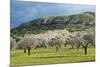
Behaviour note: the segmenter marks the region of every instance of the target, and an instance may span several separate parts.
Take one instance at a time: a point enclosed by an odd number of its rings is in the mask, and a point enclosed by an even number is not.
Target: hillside
[[[15,28],[11,29],[11,36],[16,34],[17,35],[23,35],[29,33],[34,33],[34,34],[43,32],[49,30],[61,29],[65,29],[65,28],[69,30],[77,29],[81,29],[88,28],[90,26],[94,26],[95,24],[95,13],[91,12],[84,12],[84,13],[72,15],[66,16],[58,16],[44,17],[39,18],[26,23],[24,23],[19,26]]]

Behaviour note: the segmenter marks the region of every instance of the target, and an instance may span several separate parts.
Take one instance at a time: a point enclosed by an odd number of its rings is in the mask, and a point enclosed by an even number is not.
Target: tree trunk
[[[56,51],[58,51],[58,46],[56,46]]]
[[[30,47],[28,47],[28,55],[30,55]]]
[[[87,52],[87,47],[88,46],[84,47],[85,52],[84,53],[86,56]]]
[[[33,48],[36,50],[37,48],[38,47]]]
[[[10,49],[11,50],[12,50],[11,46]]]
[[[95,45],[92,46],[95,47]]]
[[[66,47],[67,44],[65,42],[64,46]]]
[[[24,49],[24,53],[26,53],[26,49]]]

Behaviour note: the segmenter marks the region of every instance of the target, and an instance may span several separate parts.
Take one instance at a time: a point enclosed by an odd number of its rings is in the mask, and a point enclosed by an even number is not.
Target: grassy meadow
[[[93,47],[89,47],[88,49],[88,53],[86,56],[84,53],[84,49],[82,48],[79,49],[79,52],[77,49],[73,49],[64,47],[62,48],[61,48],[57,51],[56,52],[55,48],[37,48],[36,50],[34,49],[31,50],[31,55],[30,56],[26,53],[23,52],[23,50],[11,50],[11,56],[10,54],[11,58],[10,57],[11,61],[11,66],[20,66],[29,65],[33,65],[48,64],[56,64],[61,63],[59,64],[63,63],[67,63],[82,62],[86,62],[95,61],[95,48]]]

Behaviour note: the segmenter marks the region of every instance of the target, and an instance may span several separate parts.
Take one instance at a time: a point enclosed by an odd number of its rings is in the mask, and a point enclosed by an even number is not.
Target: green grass
[[[43,48],[39,48],[35,50],[33,49],[32,48],[31,54],[29,57],[27,53],[23,53],[23,50],[11,50],[11,56],[10,54],[11,58],[11,65],[17,66],[28,65],[32,65],[47,64],[52,64],[65,63],[82,62],[95,61],[95,48],[91,47],[92,48],[88,48],[88,54],[86,55],[84,55],[84,50],[82,48],[78,51],[77,49],[61,48],[60,48],[58,52],[54,49],[56,48],[45,48],[47,49]]]

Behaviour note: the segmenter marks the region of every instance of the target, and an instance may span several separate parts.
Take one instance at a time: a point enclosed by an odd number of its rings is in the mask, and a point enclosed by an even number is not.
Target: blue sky
[[[72,4],[68,4],[54,3],[49,3],[35,2],[28,2],[20,1],[12,0],[11,3],[11,16],[10,14],[11,18],[11,28],[14,27],[18,26],[23,23],[30,21],[43,16],[58,16],[69,15],[85,12],[90,11],[95,12],[95,8],[97,8],[93,5],[80,5],[76,4],[78,5]]]

